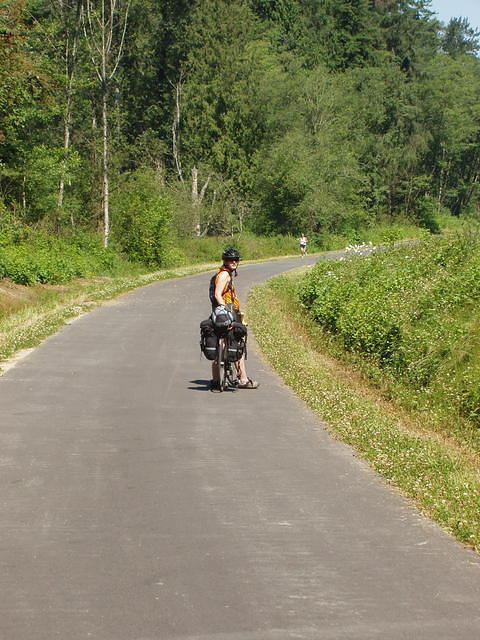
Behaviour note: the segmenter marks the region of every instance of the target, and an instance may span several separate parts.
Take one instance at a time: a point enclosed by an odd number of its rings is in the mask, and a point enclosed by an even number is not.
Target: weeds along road
[[[208,273],[183,279],[160,282],[129,293],[81,318],[54,335],[0,379],[1,426],[0,603],[0,639],[11,640],[278,640],[297,638],[312,640],[469,640],[480,637],[480,560],[425,519],[345,447],[328,436],[321,424],[259,358],[251,340],[247,369],[261,384],[261,389],[215,394],[206,391],[210,364],[199,356],[198,322],[208,315]],[[243,298],[250,284],[308,261],[293,260],[240,266],[238,283]]]

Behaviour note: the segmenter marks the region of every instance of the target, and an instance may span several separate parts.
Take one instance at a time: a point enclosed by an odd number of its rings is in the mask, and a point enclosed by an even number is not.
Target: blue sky
[[[467,18],[471,26],[480,30],[480,0],[432,0],[431,9],[436,12],[439,20],[446,23],[453,17],[463,17]]]

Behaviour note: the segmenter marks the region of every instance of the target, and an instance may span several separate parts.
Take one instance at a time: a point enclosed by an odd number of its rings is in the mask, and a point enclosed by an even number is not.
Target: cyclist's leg
[[[219,369],[216,360],[211,362],[213,363],[211,364],[212,368],[212,380],[218,382],[219,378]]]
[[[242,358],[234,364],[237,366],[238,374],[238,379],[237,388],[242,389],[254,389],[258,388],[259,384],[258,382],[253,380],[247,376],[245,361],[245,357],[243,355]]]
[[[235,365],[237,369],[238,375],[240,382],[245,382],[249,379],[248,378],[246,370],[245,358],[243,355],[242,357],[239,361],[235,362]]]

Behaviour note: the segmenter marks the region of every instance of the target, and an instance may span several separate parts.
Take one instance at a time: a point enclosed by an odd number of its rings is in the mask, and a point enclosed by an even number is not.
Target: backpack
[[[232,324],[234,319],[233,314],[227,307],[223,305],[218,305],[212,312],[210,317],[213,324],[214,328],[219,329],[224,329],[230,327]]]
[[[200,323],[200,345],[201,351],[208,360],[215,360],[217,351],[218,338],[215,332],[213,324],[210,318],[208,318]]]
[[[241,359],[243,355],[247,356],[246,346],[247,342],[247,328],[242,324],[234,321],[232,325],[232,330],[228,331],[227,338],[227,360],[230,362],[235,362]]]

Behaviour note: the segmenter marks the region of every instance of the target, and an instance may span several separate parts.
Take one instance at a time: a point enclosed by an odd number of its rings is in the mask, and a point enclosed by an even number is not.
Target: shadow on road
[[[186,387],[190,390],[203,391],[209,391],[210,387],[210,380],[208,379],[198,379],[194,380],[189,381],[191,385],[197,385],[195,386],[190,386]]]
[[[210,391],[210,380],[198,379],[189,381],[191,385],[198,385],[196,386],[189,386],[186,388],[190,390],[203,391]],[[228,387],[225,391],[226,393],[231,392],[235,393],[239,390],[235,388]]]

